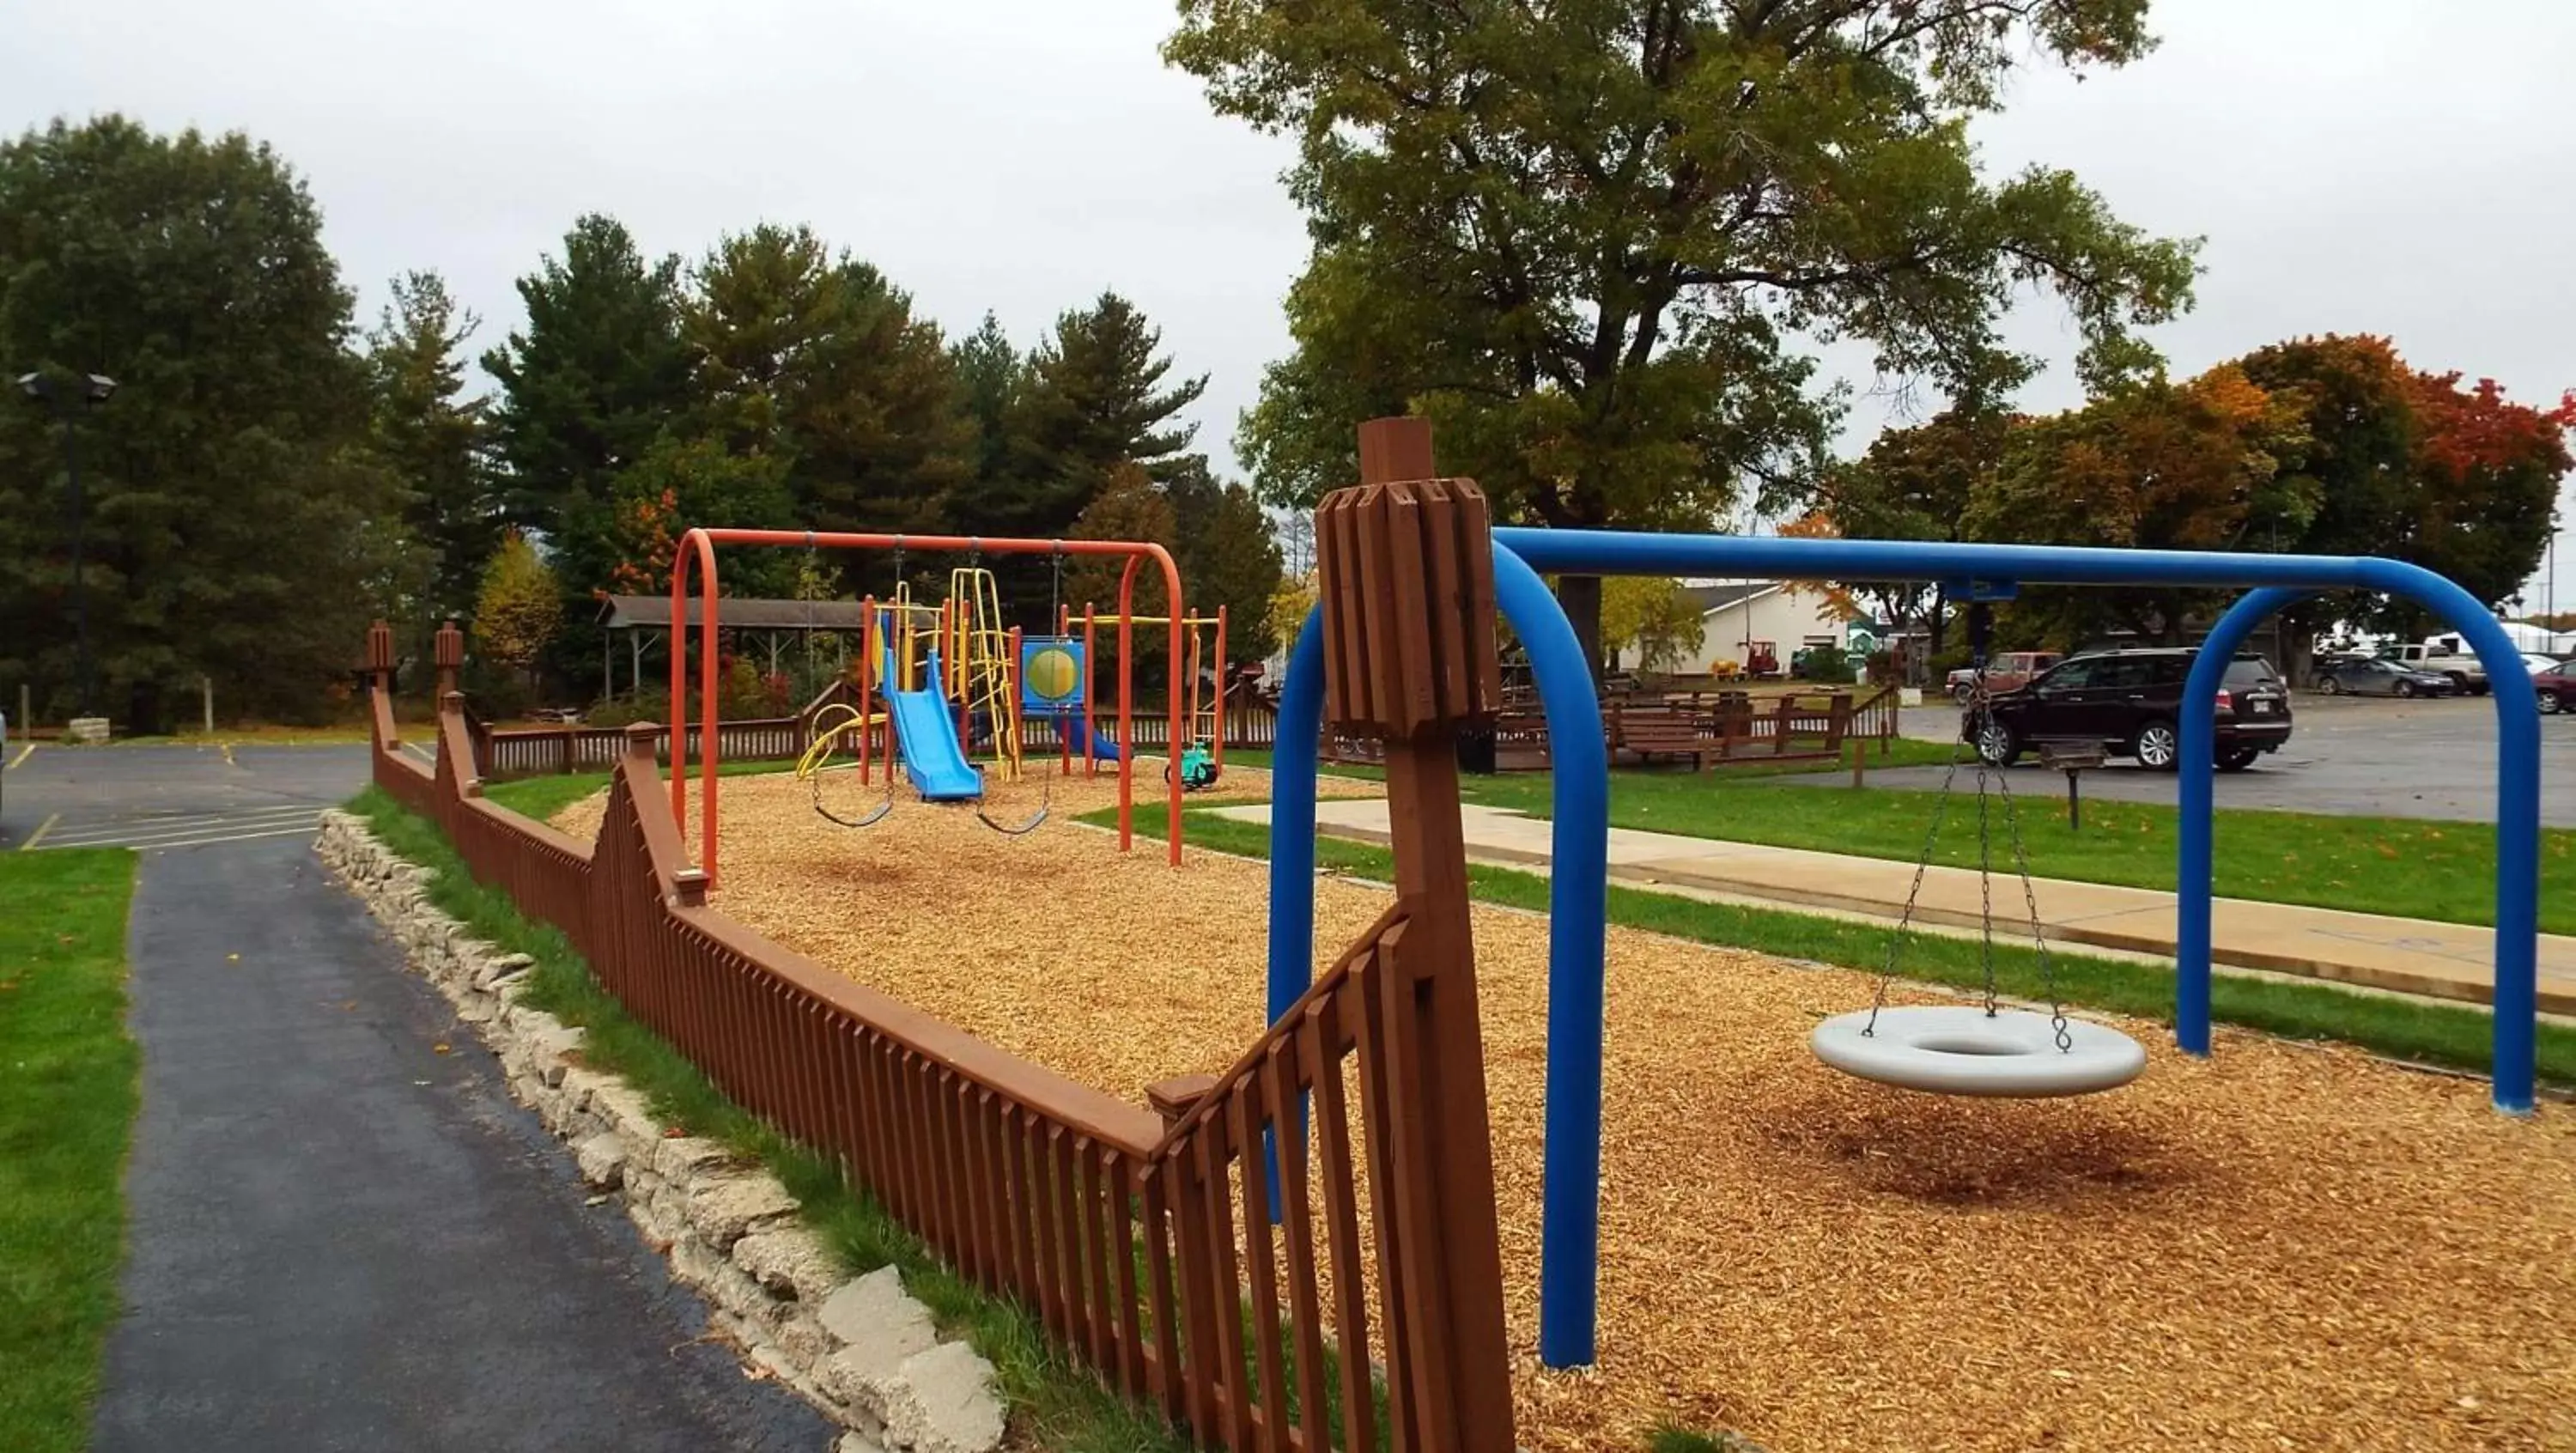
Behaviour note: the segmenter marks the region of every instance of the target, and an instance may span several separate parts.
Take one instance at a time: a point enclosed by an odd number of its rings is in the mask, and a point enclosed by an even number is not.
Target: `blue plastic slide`
[[[982,796],[982,779],[965,758],[949,703],[936,691],[891,691],[885,695],[902,763],[911,782],[923,801],[976,801]]]
[[[1082,717],[1077,713],[1069,713],[1057,717],[1060,728],[1066,735],[1068,745],[1077,756],[1087,751],[1097,760],[1114,761],[1120,760],[1120,749],[1116,741],[1094,736],[1087,731]]]

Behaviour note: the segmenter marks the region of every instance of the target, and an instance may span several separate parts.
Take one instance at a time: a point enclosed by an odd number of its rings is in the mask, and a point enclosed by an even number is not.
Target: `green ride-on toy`
[[[1215,785],[1220,775],[1207,738],[1199,738],[1190,743],[1180,755],[1178,766],[1181,785],[1185,792],[1193,792]],[[1170,779],[1172,767],[1166,766],[1166,780]]]

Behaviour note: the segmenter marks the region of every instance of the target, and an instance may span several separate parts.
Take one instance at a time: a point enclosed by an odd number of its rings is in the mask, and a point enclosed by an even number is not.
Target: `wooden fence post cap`
[[[664,728],[658,724],[647,721],[639,721],[628,724],[624,729],[625,735],[630,742],[641,740],[649,741],[659,736]]]
[[[456,622],[452,619],[444,623],[434,637],[435,664],[443,668],[461,667],[463,655],[463,636]]]
[[[1322,606],[1327,721],[1345,734],[1401,737],[1488,722],[1498,709],[1500,694],[1489,512],[1485,498],[1470,480],[1421,479],[1365,484],[1330,494],[1317,510],[1316,541],[1319,590]]]
[[[461,691],[449,690],[440,697],[440,705],[443,710],[463,711],[465,705],[465,696]]]

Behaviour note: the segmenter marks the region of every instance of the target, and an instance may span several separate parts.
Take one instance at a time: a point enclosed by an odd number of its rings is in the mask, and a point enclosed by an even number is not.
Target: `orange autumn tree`
[[[1975,539],[2125,548],[2214,550],[2275,549],[2298,538],[2317,511],[2317,484],[2298,470],[2308,442],[2303,399],[2266,390],[2231,363],[2179,384],[2157,379],[2122,389],[2071,412],[2025,422],[2009,432],[1999,464],[1972,492],[1962,518],[1966,534]],[[2113,591],[2033,591],[2016,617],[2071,642],[2120,624],[2151,640],[2179,640],[2186,618],[2214,604],[2211,593],[2156,587]]]

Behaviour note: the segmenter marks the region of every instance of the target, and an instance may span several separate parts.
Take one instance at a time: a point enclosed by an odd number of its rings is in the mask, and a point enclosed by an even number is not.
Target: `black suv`
[[[2184,684],[2197,652],[2190,648],[2147,648],[2110,651],[2068,659],[2020,688],[1994,694],[1987,712],[1963,717],[1963,731],[1987,762],[2006,766],[2039,741],[2098,743],[2153,770],[2174,770],[2180,756],[2178,719]],[[2290,696],[2281,678],[2261,656],[2243,653],[2230,662],[2216,701],[2216,765],[2224,771],[2242,771],[2264,753],[2279,749],[2291,736]]]

